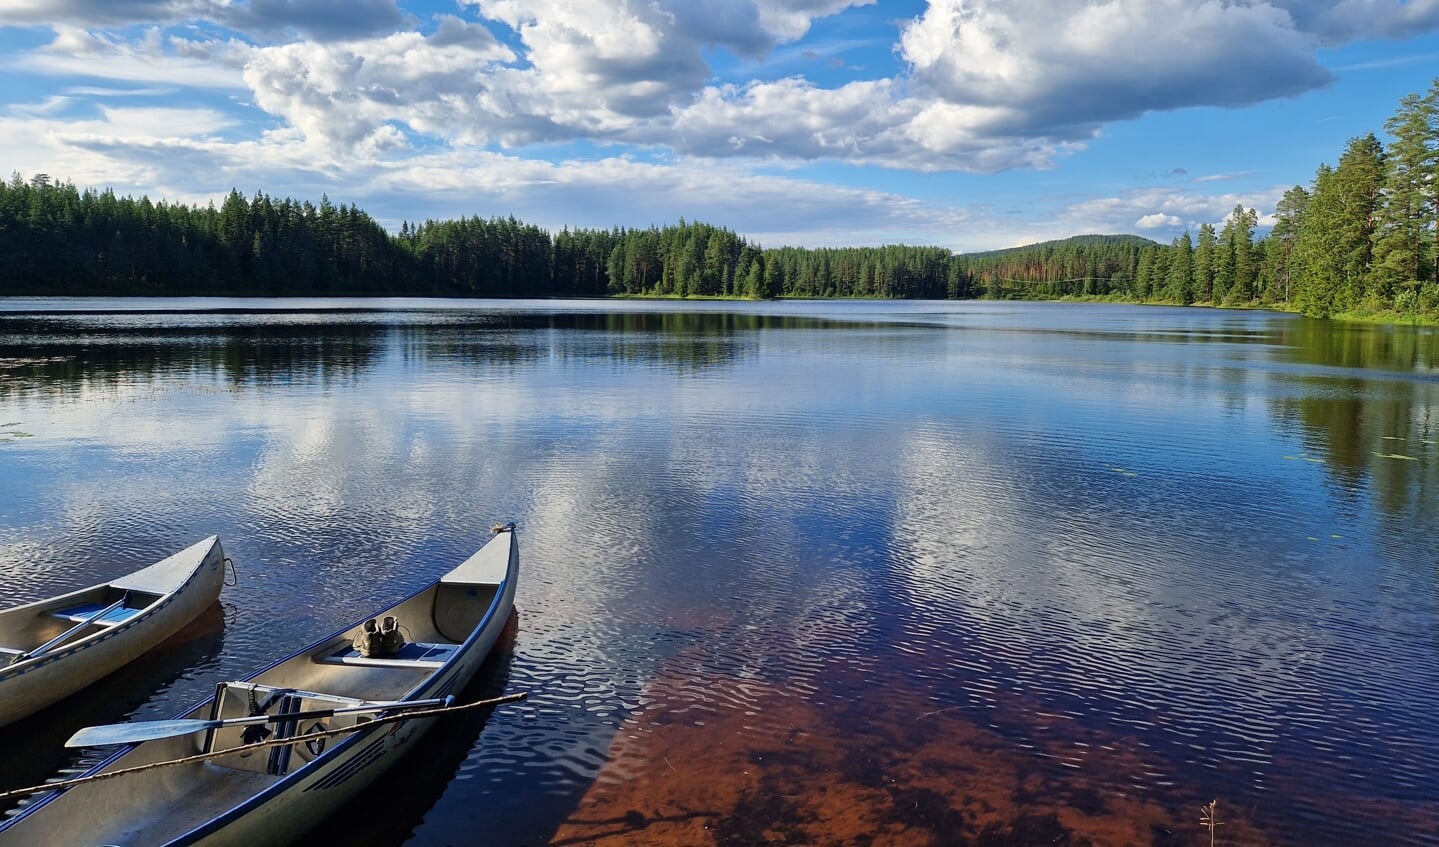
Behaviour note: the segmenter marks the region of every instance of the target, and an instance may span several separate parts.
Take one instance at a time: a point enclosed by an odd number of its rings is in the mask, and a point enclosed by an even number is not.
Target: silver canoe
[[[193,845],[274,845],[298,838],[372,783],[419,740],[436,718],[397,721],[363,729],[370,715],[349,713],[270,724],[273,739],[353,726],[357,731],[309,743],[299,742],[244,754],[224,752],[243,744],[245,727],[227,726],[122,747],[87,773],[96,774],[207,753],[215,755],[189,764],[165,766],[43,794],[0,825],[0,845],[67,845],[133,847]],[[246,716],[361,708],[376,702],[427,700],[457,693],[472,679],[499,638],[511,614],[517,579],[518,551],[511,525],[503,527],[475,554],[435,582],[374,617],[396,616],[408,641],[398,654],[385,658],[361,656],[351,645],[364,622],[358,622],[240,681],[220,684],[214,697],[176,717],[213,723]],[[405,791],[378,790],[382,802],[403,802]]]
[[[217,600],[223,583],[224,555],[218,538],[213,536],[155,564],[108,583],[0,612],[0,727],[27,716],[75,692],[127,664],[177,632]]]

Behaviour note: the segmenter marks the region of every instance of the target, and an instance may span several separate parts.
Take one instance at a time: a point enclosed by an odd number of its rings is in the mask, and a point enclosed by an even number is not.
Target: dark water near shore
[[[495,521],[518,521],[522,570],[516,630],[475,690],[529,691],[527,702],[445,727],[379,802],[352,811],[347,844],[1208,844],[1198,805],[1218,799],[1219,844],[1439,845],[1439,336],[1431,329],[1348,326],[1273,314],[1116,306],[976,303],[675,304],[307,301],[0,301],[0,604],[9,605],[113,577],[217,532],[240,573],[217,609],[145,662],[52,713],[0,731],[3,789],[40,780],[70,762],[52,747],[79,723],[167,716],[227,680],[416,588],[481,545]]]

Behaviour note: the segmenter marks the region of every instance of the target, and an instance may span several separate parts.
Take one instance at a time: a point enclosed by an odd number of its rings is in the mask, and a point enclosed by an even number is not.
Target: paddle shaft
[[[85,619],[61,634],[39,646],[16,656],[11,661],[11,665],[45,653],[57,645],[66,641],[98,620],[126,603],[127,596],[95,612]]]
[[[243,746],[110,771],[105,771],[40,785],[0,792],[0,803],[15,798],[39,793],[64,790],[75,786],[122,777],[159,768],[190,764],[210,760],[219,756],[248,752],[360,731],[369,731],[386,724],[412,719],[428,718],[526,700],[527,693],[519,692],[490,699],[445,707],[423,710],[410,714],[387,715],[358,726],[319,731],[283,739],[273,739]]]
[[[86,747],[141,742],[190,734],[196,732],[227,727],[274,723],[295,722],[347,714],[371,713],[387,710],[406,710],[447,705],[453,701],[452,697],[409,701],[393,701],[349,707],[213,720],[187,719],[135,722],[87,727],[78,731],[66,741],[65,747]]]
[[[453,697],[406,701],[394,701],[350,707],[344,707],[271,715],[265,714],[238,718],[211,720],[196,720],[195,724],[205,724],[195,729],[206,729],[267,723],[277,723],[330,717],[336,715],[366,713],[380,711],[387,709],[408,709],[448,705]]]

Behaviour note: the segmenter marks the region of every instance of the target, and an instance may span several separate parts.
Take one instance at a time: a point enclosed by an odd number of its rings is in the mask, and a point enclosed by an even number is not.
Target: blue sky
[[[728,227],[766,246],[929,244],[970,252],[1092,232],[1129,232],[1166,241],[1205,222],[1219,224],[1238,203],[1267,216],[1286,187],[1309,183],[1319,163],[1335,161],[1349,137],[1381,130],[1404,94],[1427,91],[1439,71],[1439,0],[406,0],[0,0],[0,167],[158,199],[202,203],[239,191],[357,204],[394,229],[401,221],[509,214],[547,228],[665,225],[686,218]]]

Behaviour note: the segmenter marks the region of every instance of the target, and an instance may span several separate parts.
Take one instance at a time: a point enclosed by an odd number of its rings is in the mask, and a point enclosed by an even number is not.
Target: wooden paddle
[[[269,715],[260,715],[236,718],[208,720],[186,719],[147,721],[85,727],[78,731],[65,742],[65,747],[90,747],[134,743],[173,737],[216,728],[319,719],[336,715],[371,713],[382,711],[451,706],[454,697],[436,699],[382,702],[357,706]]]

